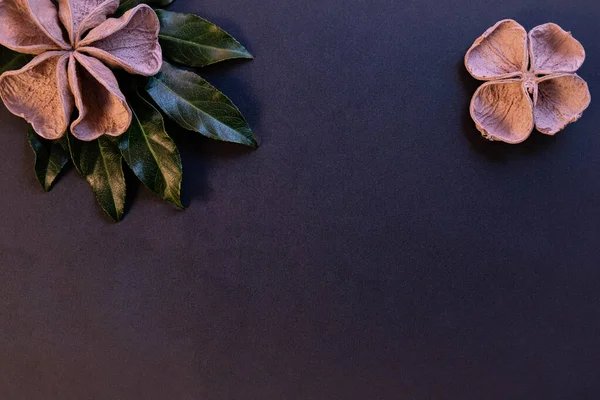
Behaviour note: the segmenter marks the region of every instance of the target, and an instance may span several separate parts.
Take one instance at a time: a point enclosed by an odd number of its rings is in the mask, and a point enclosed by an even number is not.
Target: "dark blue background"
[[[199,14],[221,25],[248,46],[257,59],[209,68],[203,75],[232,98],[248,118],[263,146],[257,151],[213,143],[185,131],[174,134],[183,154],[185,212],[178,211],[132,181],[129,193],[130,209],[123,224],[111,224],[96,204],[90,188],[72,169],[50,194],[44,194],[35,179],[23,121],[1,110],[0,209],[0,397],[4,400],[165,400],[219,399],[416,400],[597,399],[600,395],[600,114],[595,101],[580,121],[553,138],[536,133],[519,147],[487,142],[481,139],[468,115],[469,100],[478,84],[463,70],[463,55],[474,39],[498,20],[512,17],[528,28],[550,21],[560,24],[584,44],[589,55],[580,73],[589,83],[593,98],[600,83],[599,14],[598,0],[437,0],[179,0],[171,9]]]

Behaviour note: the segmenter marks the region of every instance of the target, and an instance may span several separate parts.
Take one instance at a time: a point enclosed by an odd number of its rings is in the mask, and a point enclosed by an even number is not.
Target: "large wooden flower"
[[[550,23],[538,26],[527,33],[523,27],[513,20],[502,20],[489,29],[474,43],[465,56],[465,64],[467,69],[475,79],[488,81],[477,90],[471,103],[471,115],[483,136],[491,140],[503,141],[509,143],[519,143],[528,138],[534,127],[543,134],[553,135],[563,129],[566,125],[579,119],[590,103],[590,94],[586,82],[575,73],[584,62],[585,52],[581,44],[557,25]]]
[[[110,68],[121,68],[130,73],[148,76],[156,75],[162,64],[162,51],[158,42],[159,22],[155,12],[147,5],[140,5],[128,11],[121,18],[109,18],[119,7],[119,0],[58,0],[58,7],[50,0],[0,0],[0,44],[20,53],[36,55],[31,62],[19,70],[6,72],[0,76],[0,97],[11,112],[26,119],[39,135],[47,139],[59,139],[70,128],[72,134],[80,140],[91,141],[103,135],[118,136],[127,131],[132,119],[132,113]],[[70,122],[76,106],[75,121]]]

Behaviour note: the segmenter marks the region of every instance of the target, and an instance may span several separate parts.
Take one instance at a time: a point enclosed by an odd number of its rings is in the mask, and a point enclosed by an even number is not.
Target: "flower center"
[[[537,86],[537,82],[538,76],[534,73],[530,71],[526,71],[528,72],[523,73],[522,80],[523,78],[524,85],[530,94],[534,94],[535,90]]]

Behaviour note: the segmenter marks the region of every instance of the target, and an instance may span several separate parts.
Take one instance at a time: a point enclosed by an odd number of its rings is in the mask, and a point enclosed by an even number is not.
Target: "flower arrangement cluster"
[[[44,190],[49,191],[63,168],[71,161],[91,186],[101,207],[116,221],[122,220],[125,205],[126,185],[123,170],[123,160],[144,185],[164,199],[182,208],[180,197],[182,169],[178,148],[165,130],[163,114],[184,128],[214,139],[255,147],[257,143],[244,117],[229,99],[197,74],[177,66],[198,68],[230,59],[252,57],[238,41],[213,24],[195,15],[167,11],[160,9],[175,0],[3,0],[0,6],[0,96],[9,111],[27,120],[31,126],[27,136],[35,155],[35,173]]]
[[[31,126],[27,136],[35,155],[35,173],[43,188],[48,192],[63,169],[70,161],[91,186],[101,207],[116,221],[122,220],[125,206],[126,185],[123,169],[123,160],[146,187],[181,209],[182,164],[177,147],[165,130],[164,115],[183,128],[213,139],[255,147],[257,143],[247,122],[234,104],[224,95],[189,68],[198,68],[231,59],[251,59],[249,52],[234,38],[212,23],[195,15],[162,10],[174,0],[0,0],[0,97],[10,112],[27,120]],[[484,82],[473,96],[469,111],[478,129],[486,139],[516,144],[526,140],[535,128],[543,134],[553,135],[581,117],[591,100],[587,83],[575,73],[584,62],[585,52],[581,44],[556,24],[548,23],[527,31],[514,20],[503,20],[490,28],[474,42],[465,57],[465,66],[473,77]]]

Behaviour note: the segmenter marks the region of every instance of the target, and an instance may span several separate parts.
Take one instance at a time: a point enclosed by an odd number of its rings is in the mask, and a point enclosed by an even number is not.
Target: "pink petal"
[[[103,135],[118,136],[125,132],[131,124],[132,114],[123,94],[120,90],[115,75],[103,64],[94,58],[75,52],[69,61],[69,81],[80,116],[71,124],[71,130],[74,136],[81,140],[88,141],[94,140]]]
[[[567,32],[557,25],[552,23],[549,23],[539,26],[531,30],[529,34],[529,43],[533,69],[536,74],[546,74],[564,72],[574,72],[578,70],[585,60],[585,52],[583,46]]]
[[[566,125],[579,119],[584,111],[590,105],[591,97],[587,83],[581,78],[574,74],[564,74],[556,76],[549,76],[540,80],[538,87],[538,99],[534,111],[536,125],[536,129],[541,132],[549,135],[553,135],[566,127]]]
[[[68,53],[51,51],[37,56],[28,64],[20,70],[6,72],[0,76],[0,95],[6,106],[12,113],[26,119],[40,136],[49,139],[58,139],[66,132],[73,108],[73,100],[68,86],[67,71]]]
[[[476,40],[472,46],[467,52],[465,58],[465,65],[470,74],[477,79],[482,80],[501,79],[513,77],[527,70],[528,62],[527,45],[527,34],[524,28],[519,24],[512,20],[503,20],[487,30],[481,37]]]
[[[59,11],[60,19],[66,28],[69,35],[70,42],[75,45],[87,31],[97,26],[106,20],[108,16],[113,15],[119,6],[120,0],[59,0]]]
[[[21,53],[32,54],[38,54],[50,50],[67,50],[70,46],[65,42],[58,18],[56,9],[49,0],[5,0],[0,2],[0,44]]]
[[[533,110],[531,100],[521,81],[517,80],[510,80],[506,81],[494,81],[483,84],[476,92],[471,103],[471,115],[482,135],[490,140],[496,140],[514,144],[519,143],[528,138],[532,131],[534,126]]]
[[[123,68],[129,73],[149,76],[156,75],[162,66],[162,51],[158,41],[158,36],[160,25],[157,15],[151,8],[145,5],[140,5],[127,12],[119,19],[109,19],[94,29],[81,41],[79,50],[100,59],[112,68]]]

